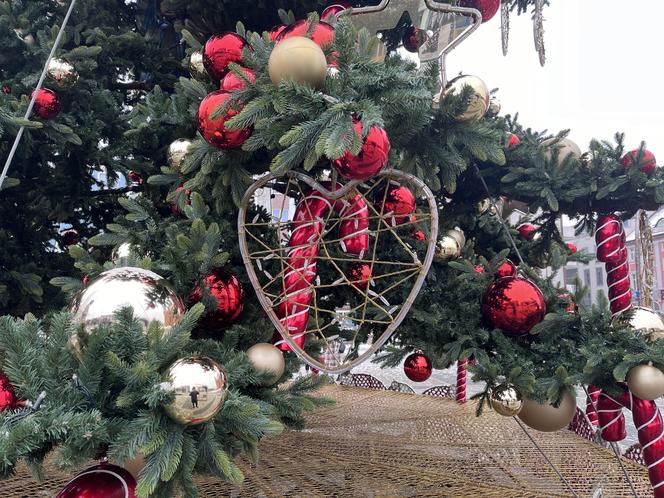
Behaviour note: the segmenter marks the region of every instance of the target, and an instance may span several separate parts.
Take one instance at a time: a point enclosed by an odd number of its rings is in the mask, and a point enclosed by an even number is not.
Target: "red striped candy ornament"
[[[620,252],[624,244],[624,235],[623,224],[619,217],[613,214],[599,216],[595,237],[597,248],[597,259],[602,262],[607,263],[620,263]]]

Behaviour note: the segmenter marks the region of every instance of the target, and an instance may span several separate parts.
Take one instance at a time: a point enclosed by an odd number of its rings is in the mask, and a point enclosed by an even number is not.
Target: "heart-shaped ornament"
[[[433,193],[419,178],[397,170],[385,170],[370,180],[341,182],[334,176],[331,180],[319,182],[303,173],[269,174],[258,179],[245,193],[238,216],[239,245],[247,272],[261,304],[280,335],[275,343],[283,350],[292,350],[312,367],[331,374],[346,372],[371,356],[386,342],[407,314],[424,281],[433,259],[438,227],[438,211]],[[303,350],[305,340],[321,341],[322,355],[316,359]],[[371,342],[369,347],[360,354],[359,344]]]

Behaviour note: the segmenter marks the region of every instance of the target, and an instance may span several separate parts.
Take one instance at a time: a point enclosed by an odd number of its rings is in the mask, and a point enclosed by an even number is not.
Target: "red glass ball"
[[[511,276],[517,276],[517,267],[510,260],[506,260],[500,264],[494,274],[494,278],[501,278]]]
[[[474,272],[480,274],[485,272],[485,270],[483,266],[481,264],[477,264],[474,268]]]
[[[574,301],[572,295],[568,293],[564,293],[564,294],[559,295],[559,299],[564,303],[567,303],[565,309],[566,312],[570,313],[574,313],[578,311],[578,307]]]
[[[292,348],[283,339],[279,332],[275,330],[271,342],[279,349],[284,352],[292,351]],[[301,348],[303,348],[306,341],[306,335],[301,335],[294,338],[295,343]]]
[[[621,160],[621,164],[625,170],[631,167],[638,165],[640,171],[646,174],[650,174],[654,172],[657,166],[655,157],[653,153],[645,149],[641,152],[638,148],[629,152],[624,155]]]
[[[82,277],[82,282],[84,286],[87,285],[88,285],[89,281],[90,280],[88,275],[84,275],[83,279]]]
[[[276,40],[276,39],[279,35],[287,26],[285,25],[278,25],[268,30],[268,35],[271,40]]]
[[[56,117],[61,112],[61,104],[59,98],[56,93],[51,90],[46,88],[42,88],[37,93],[37,95],[33,109],[33,114],[39,118],[48,120]]]
[[[342,156],[331,163],[343,178],[351,179],[364,180],[373,177],[387,164],[390,150],[390,143],[387,134],[383,128],[376,126],[372,126],[364,139],[359,154],[353,155],[349,150]],[[362,123],[358,120],[354,120],[353,125],[354,131],[359,138],[362,134]]]
[[[363,262],[359,262],[353,264],[350,269],[348,276],[348,280],[356,287],[363,290],[366,289],[371,279],[371,273],[372,273],[370,264]]]
[[[482,22],[486,22],[495,16],[500,7],[501,0],[461,0],[459,4],[462,7],[473,8],[479,10],[482,16]]]
[[[210,144],[218,148],[227,149],[238,147],[243,144],[252,133],[252,129],[248,128],[235,130],[229,130],[225,128],[225,122],[234,116],[239,113],[240,109],[227,109],[226,114],[216,119],[212,118],[213,113],[222,105],[224,104],[231,94],[222,90],[218,90],[207,95],[202,101],[199,107],[198,114],[198,130],[206,141]]]
[[[88,468],[79,474],[73,479],[57,494],[56,498],[135,498],[136,481],[129,471],[121,467],[111,464],[105,463]]]
[[[533,224],[529,223],[525,223],[518,226],[517,230],[521,237],[529,241],[533,239],[535,235],[537,229]]]
[[[140,173],[137,172],[133,170],[131,170],[127,173],[129,178],[132,183],[141,184],[143,183],[143,178]]]
[[[382,208],[383,217],[392,217],[397,225],[408,221],[410,215],[414,213],[416,206],[416,200],[414,195],[411,190],[404,186],[390,184],[386,194],[384,190],[376,192],[376,203],[379,205],[384,201]],[[377,208],[379,212],[382,210]]]
[[[334,40],[334,27],[327,23],[321,21],[316,26],[310,36],[311,40],[313,41],[322,48],[331,45]],[[306,20],[300,20],[288,26],[277,36],[276,40],[277,42],[295,36],[306,36],[309,31],[309,22]]]
[[[576,253],[578,249],[576,245],[577,244],[571,243],[573,242],[569,242],[566,244],[568,249],[572,254]]]
[[[426,235],[421,229],[417,228],[413,228],[411,231],[411,237],[416,240],[422,242],[426,241]]]
[[[69,246],[74,245],[79,243],[79,236],[78,232],[74,229],[69,229],[61,233],[61,241],[64,246]]]
[[[12,90],[11,91],[11,86],[7,85],[3,85],[2,89],[3,93],[7,94],[11,94]]]
[[[321,21],[327,22],[329,18],[333,15],[337,15],[341,12],[351,7],[352,6],[351,2],[345,1],[339,1],[339,2],[327,6],[323,11],[320,17]]]
[[[520,138],[515,134],[511,133],[508,134],[507,143],[507,149],[509,150],[513,150],[520,145]]]
[[[426,31],[416,27],[410,26],[406,31],[403,36],[402,40],[403,46],[406,50],[412,53],[417,53],[422,45],[427,41],[428,37]]]
[[[427,356],[420,352],[416,352],[411,354],[405,359],[403,367],[405,375],[411,380],[415,382],[422,382],[428,379],[432,373],[432,365],[431,361]]]
[[[5,372],[0,371],[0,411],[15,409],[18,401],[15,393],[14,388],[10,380],[4,373]]]
[[[216,309],[207,315],[204,320],[207,326],[213,326],[218,328],[230,325],[237,320],[242,312],[245,301],[245,294],[242,285],[235,275],[223,269],[215,269],[203,278],[202,284],[207,290],[209,294],[217,300],[217,305]],[[190,302],[194,304],[202,300],[203,292],[201,287],[196,287],[192,292],[190,298]]]
[[[227,73],[230,62],[241,63],[243,58],[243,49],[248,46],[248,42],[244,38],[237,34],[232,32],[225,32],[211,36],[207,41],[204,47],[203,54],[203,62],[206,69],[212,78],[219,80]]]
[[[542,321],[546,311],[544,297],[540,289],[530,280],[517,276],[511,276],[495,280],[486,291],[482,299],[482,313],[485,319],[494,327],[509,335],[520,335],[528,333],[538,323]]]
[[[223,78],[221,82],[220,89],[229,92],[243,89],[247,86],[245,80],[239,77],[230,70]],[[242,68],[242,73],[246,76],[248,80],[255,84],[256,81],[255,73],[252,69]]]

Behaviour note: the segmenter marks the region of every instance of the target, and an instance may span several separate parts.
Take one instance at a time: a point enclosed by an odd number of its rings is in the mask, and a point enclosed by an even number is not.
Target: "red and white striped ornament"
[[[605,264],[607,275],[608,294],[611,312],[615,316],[628,310],[631,306],[632,295],[630,284],[628,254],[625,242],[626,239],[623,224],[619,217],[613,214],[599,216],[595,237],[597,248],[597,259]]]
[[[597,428],[599,423],[598,421],[599,419],[598,414],[596,408],[599,398],[601,390],[597,387],[592,385],[588,385],[588,395],[586,399],[586,415],[589,422],[593,427]]]
[[[456,403],[462,404],[466,402],[466,394],[467,374],[466,369],[468,362],[468,358],[458,359],[457,366],[456,396]]]

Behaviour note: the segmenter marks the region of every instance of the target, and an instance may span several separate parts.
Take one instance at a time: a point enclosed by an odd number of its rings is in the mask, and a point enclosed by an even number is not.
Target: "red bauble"
[[[387,190],[387,193],[383,190],[377,192],[376,197],[376,203],[379,205],[377,209],[380,213],[381,209],[380,204],[383,203],[382,210],[383,216],[392,218],[397,225],[408,221],[410,215],[414,213],[416,206],[416,200],[414,195],[411,190],[404,186],[398,185],[390,184]]]
[[[389,157],[390,147],[390,143],[387,134],[383,128],[376,126],[372,126],[364,139],[359,154],[355,155],[348,151],[338,159],[332,161],[333,167],[345,178],[350,179],[365,180],[370,178],[377,174],[387,163]],[[358,138],[362,136],[362,122],[354,118],[353,123],[354,130]]]
[[[366,289],[371,280],[371,267],[369,263],[363,262],[359,262],[353,264],[350,268],[348,278],[352,285],[362,290]]]
[[[103,463],[89,468],[79,474],[73,479],[57,494],[56,498],[135,498],[136,481],[129,471],[121,467],[107,463]]]
[[[578,249],[577,248],[576,244],[572,243],[573,242],[569,242],[566,244],[568,249],[572,254],[576,253]]]
[[[128,171],[128,176],[131,182],[137,184],[142,184],[143,182],[143,178],[140,173],[137,172],[133,170]]]
[[[236,148],[243,144],[252,133],[252,129],[248,128],[235,130],[229,130],[225,128],[225,122],[240,112],[238,109],[228,109],[225,114],[215,120],[211,117],[216,110],[227,101],[231,94],[222,90],[218,90],[207,95],[202,101],[199,107],[198,114],[198,129],[202,136],[209,144],[219,148],[225,149]]]
[[[14,388],[9,378],[0,370],[0,412],[5,410],[16,409],[18,400],[15,393]]]
[[[321,48],[332,45],[334,38],[334,27],[325,22],[319,22],[313,30],[310,36],[311,40],[321,47]],[[285,28],[276,38],[276,42],[295,36],[306,36],[309,31],[309,22],[306,20],[299,20]]]
[[[512,133],[508,133],[507,144],[507,149],[510,150],[514,150],[520,143],[520,139],[517,135]]]
[[[517,276],[517,267],[510,260],[506,260],[500,264],[494,274],[495,279],[511,276]]]
[[[222,269],[215,269],[204,277],[202,284],[217,301],[217,306],[215,310],[207,315],[205,319],[205,326],[213,326],[217,328],[229,326],[238,319],[243,309],[245,300],[245,296],[243,288],[240,282],[234,274]],[[193,304],[201,301],[203,294],[201,287],[197,287],[191,292],[190,301]]]
[[[88,285],[89,281],[89,277],[88,275],[84,275],[83,279],[82,277],[82,282],[84,286]]]
[[[403,36],[402,40],[404,48],[408,51],[412,53],[417,53],[422,45],[426,42],[428,37],[425,30],[413,26],[409,26],[406,30]]]
[[[565,311],[569,313],[574,313],[578,311],[578,307],[574,301],[572,295],[568,293],[565,293],[558,296],[563,303],[567,303],[566,306]]]
[[[203,52],[203,62],[206,69],[212,78],[219,80],[228,72],[230,62],[241,63],[243,56],[243,49],[249,45],[244,38],[237,34],[232,32],[224,32],[210,37],[205,44]]]
[[[426,235],[421,229],[417,228],[413,228],[411,231],[411,237],[416,240],[422,242],[426,241]]]
[[[321,21],[327,22],[329,18],[333,15],[337,16],[341,12],[351,7],[353,5],[347,1],[339,1],[339,2],[327,6],[323,11],[320,17]]]
[[[486,320],[494,327],[509,335],[520,335],[528,333],[538,323],[542,321],[546,311],[544,297],[540,289],[531,281],[519,276],[499,278],[494,281],[484,294],[482,301],[482,313]]]
[[[622,222],[618,216],[611,214],[599,216],[595,236],[597,247],[596,257],[600,261],[606,263],[612,263],[616,264],[622,261],[624,252],[625,236]]]
[[[61,104],[56,93],[46,88],[42,88],[37,93],[33,109],[33,114],[42,119],[51,119],[56,117],[59,113],[61,109]]]
[[[69,229],[61,233],[61,241],[64,246],[69,246],[74,245],[79,243],[79,236],[78,232],[74,229]]]
[[[523,223],[516,228],[518,232],[521,237],[528,241],[533,240],[537,229],[533,224],[529,223]]]
[[[229,92],[246,88],[246,81],[236,75],[230,70],[224,77],[221,82],[220,89]],[[242,68],[242,71],[246,78],[254,84],[256,80],[255,73],[252,69]]]
[[[276,39],[279,35],[287,26],[285,25],[278,25],[268,30],[268,35],[271,40],[276,40]]]
[[[7,94],[11,94],[12,90],[11,91],[11,86],[7,85],[4,85],[2,88],[3,93]]]
[[[427,356],[420,352],[416,352],[411,354],[405,359],[403,368],[406,376],[411,380],[415,382],[422,382],[428,379],[432,373],[432,365],[431,361]]]
[[[653,153],[645,149],[641,150],[637,149],[629,152],[624,155],[621,160],[621,163],[624,169],[626,169],[638,165],[640,171],[647,174],[654,172],[657,166],[655,157]]]
[[[482,16],[482,22],[486,22],[493,18],[499,9],[500,8],[501,0],[461,0],[459,5],[462,7],[473,8],[479,10]]]
[[[479,264],[474,267],[474,272],[480,274],[485,272],[485,271],[484,267],[480,264]]]

